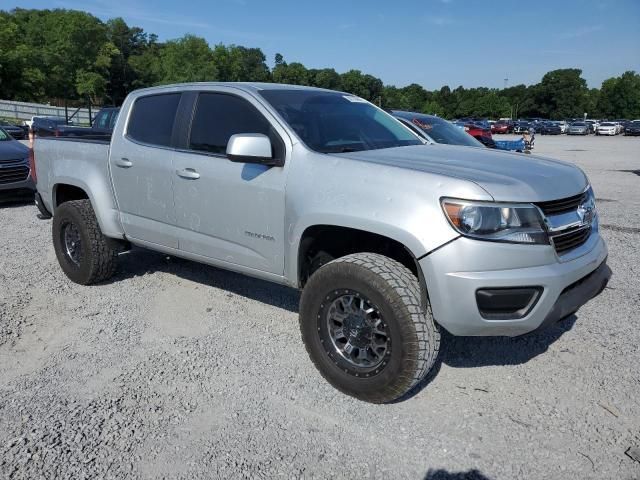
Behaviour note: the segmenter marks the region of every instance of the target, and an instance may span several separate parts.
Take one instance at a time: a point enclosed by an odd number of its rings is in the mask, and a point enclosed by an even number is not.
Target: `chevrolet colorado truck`
[[[307,87],[251,83],[202,83],[156,87],[132,92],[124,102],[110,141],[71,139],[40,139],[35,143],[36,202],[43,216],[52,218],[52,240],[60,267],[71,280],[84,285],[103,282],[114,274],[119,254],[135,245],[302,289],[299,311],[301,335],[313,363],[328,382],[341,391],[365,401],[381,403],[401,399],[425,377],[436,361],[442,328],[455,336],[521,335],[564,319],[603,290],[612,272],[606,265],[607,248],[599,232],[593,191],[585,174],[574,165],[543,158],[469,147],[427,144],[387,112],[352,94]]]

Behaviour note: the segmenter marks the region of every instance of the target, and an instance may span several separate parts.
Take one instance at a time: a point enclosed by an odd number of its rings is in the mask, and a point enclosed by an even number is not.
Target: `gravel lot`
[[[190,262],[142,250],[123,256],[119,274],[108,284],[84,288],[69,282],[57,265],[50,237],[50,222],[36,220],[36,207],[22,202],[0,205],[0,478],[327,478],[359,478],[500,479],[523,478],[640,479],[640,465],[624,452],[640,444],[640,137],[537,137],[536,153],[576,162],[590,175],[599,203],[603,235],[608,242],[614,277],[602,295],[581,309],[577,315],[542,333],[518,338],[445,338],[436,374],[414,397],[398,404],[378,406],[358,402],[333,390],[314,369],[301,342],[297,322],[298,292]]]

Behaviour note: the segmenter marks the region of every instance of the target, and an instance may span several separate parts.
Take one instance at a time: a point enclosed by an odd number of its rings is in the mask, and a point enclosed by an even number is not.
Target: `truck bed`
[[[115,236],[121,235],[117,223],[117,212],[110,181],[111,177],[109,169],[109,141],[104,138],[97,139],[81,138],[54,137],[50,138],[38,138],[34,144],[34,153],[37,178],[37,190],[41,197],[43,203],[49,212],[54,212],[55,204],[56,185],[62,185],[76,187],[88,193],[92,203],[98,202],[107,207],[96,212],[99,223],[104,233],[109,233]]]

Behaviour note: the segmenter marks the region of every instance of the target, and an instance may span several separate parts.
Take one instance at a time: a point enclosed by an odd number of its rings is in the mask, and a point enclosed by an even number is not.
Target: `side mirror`
[[[226,155],[229,160],[234,162],[259,164],[272,166],[279,163],[272,157],[272,148],[270,139],[265,134],[236,134],[231,136],[227,144]]]

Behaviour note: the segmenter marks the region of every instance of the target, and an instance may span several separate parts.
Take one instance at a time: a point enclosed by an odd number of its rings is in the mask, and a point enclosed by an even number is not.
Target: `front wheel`
[[[339,258],[321,267],[309,279],[302,294],[300,308],[300,325],[303,340],[312,361],[326,380],[340,391],[364,401],[375,403],[387,403],[402,397],[424,378],[435,363],[440,344],[440,333],[432,317],[430,307],[421,305],[420,287],[417,279],[403,264],[382,255],[370,253],[358,253]]]
[[[102,234],[93,209],[89,200],[77,200],[63,203],[55,210],[52,228],[52,232],[54,248],[57,258],[62,269],[69,279],[78,284],[87,285],[106,280],[114,274],[116,268],[118,251],[114,247],[113,242]]]

